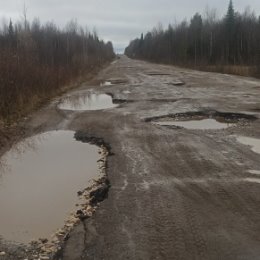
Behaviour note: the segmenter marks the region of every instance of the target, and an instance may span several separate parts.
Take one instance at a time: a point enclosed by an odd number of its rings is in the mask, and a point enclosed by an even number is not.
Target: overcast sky
[[[226,12],[229,0],[134,0],[24,0],[0,0],[0,18],[11,19],[15,20],[21,17],[24,1],[27,7],[28,18],[31,20],[35,17],[39,17],[42,22],[49,21],[53,21],[57,24],[62,27],[71,19],[77,19],[78,23],[83,26],[87,25],[89,29],[95,27],[101,39],[112,41],[117,50],[124,48],[130,40],[149,30],[159,22],[166,26],[170,23],[176,23],[186,18],[189,20],[192,15],[196,12],[204,13],[205,7],[216,8],[220,18]],[[260,0],[233,0],[235,9],[242,12],[249,4],[256,14],[260,14]]]

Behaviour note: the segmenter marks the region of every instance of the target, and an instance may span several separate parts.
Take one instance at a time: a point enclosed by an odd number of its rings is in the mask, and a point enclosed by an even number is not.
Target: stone
[[[48,242],[48,239],[46,238],[40,238],[39,241],[44,244]]]
[[[77,192],[78,196],[80,196],[84,193],[81,191],[79,191]]]

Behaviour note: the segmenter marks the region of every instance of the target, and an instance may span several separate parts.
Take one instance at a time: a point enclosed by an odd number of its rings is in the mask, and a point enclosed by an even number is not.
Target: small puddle
[[[160,121],[155,123],[164,126],[175,126],[182,127],[188,129],[197,129],[201,130],[214,129],[222,129],[227,128],[233,126],[233,124],[227,123],[218,122],[217,120],[213,119],[203,119],[201,120],[180,121]]]
[[[58,106],[59,109],[66,110],[82,111],[93,110],[99,110],[112,108],[117,107],[117,105],[113,103],[112,97],[106,94],[83,94],[81,95],[76,95],[64,98]]]
[[[260,170],[249,170],[248,172],[254,175],[260,175]]]
[[[260,155],[260,139],[253,138],[249,137],[240,136],[236,136],[237,141],[245,145],[249,145],[251,148],[255,153],[259,153]]]
[[[106,82],[102,82],[100,85],[101,87],[104,86],[111,86],[112,84],[112,82],[108,81],[104,81]]]
[[[76,210],[76,204],[80,202],[76,192],[87,187],[89,181],[98,176],[98,168],[97,161],[99,158],[97,146],[77,141],[74,138],[74,132],[70,131],[52,131],[28,138],[18,144],[4,155],[1,159],[2,165],[0,169],[0,236],[5,240],[20,243],[27,243],[34,239],[47,238],[59,228],[63,226],[64,222],[68,217],[71,211]]]
[[[186,84],[182,81],[172,81],[174,82],[170,82],[166,83],[169,85],[180,86],[182,86]]]
[[[249,182],[258,183],[260,184],[260,178],[245,178],[245,181]]]

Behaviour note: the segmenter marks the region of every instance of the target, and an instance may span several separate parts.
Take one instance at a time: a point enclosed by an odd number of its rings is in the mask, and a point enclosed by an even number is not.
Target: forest
[[[69,22],[65,28],[61,29],[51,22],[42,25],[38,18],[29,23],[25,13],[21,22],[12,23],[12,21],[2,24],[0,32],[0,95],[1,99],[0,108],[0,122],[8,122],[21,117],[46,100],[60,93],[64,87],[69,85],[79,79],[94,72],[103,65],[112,60],[115,56],[112,43],[100,40],[96,32],[91,32],[79,26],[76,21]]]
[[[191,18],[190,22],[184,21],[176,25],[169,24],[168,29],[163,29],[160,24],[152,30],[144,35],[130,42],[129,46],[125,49],[125,53],[128,57],[162,63],[171,64],[211,71],[216,71],[226,73],[230,73],[247,76],[260,76],[260,17],[257,17],[248,6],[243,13],[236,12],[232,0],[230,0],[226,14],[222,19],[217,19],[216,10],[207,8],[204,15],[197,13]]]

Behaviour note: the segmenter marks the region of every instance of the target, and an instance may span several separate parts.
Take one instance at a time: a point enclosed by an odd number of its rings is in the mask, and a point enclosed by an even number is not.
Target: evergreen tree
[[[227,62],[230,63],[235,63],[235,54],[234,50],[235,46],[235,13],[232,0],[230,0],[227,13],[225,17],[225,28],[226,34],[225,32],[226,46],[226,54]]]

